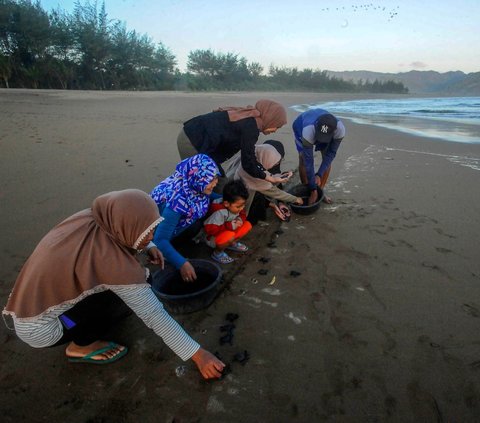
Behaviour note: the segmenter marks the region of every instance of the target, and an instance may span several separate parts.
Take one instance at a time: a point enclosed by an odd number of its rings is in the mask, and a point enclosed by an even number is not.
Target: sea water
[[[444,97],[440,98],[416,98],[394,99],[371,99],[296,105],[291,108],[299,112],[314,108],[322,108],[340,118],[347,118],[358,124],[366,124],[379,126],[406,133],[446,141],[466,143],[480,143],[480,97]]]

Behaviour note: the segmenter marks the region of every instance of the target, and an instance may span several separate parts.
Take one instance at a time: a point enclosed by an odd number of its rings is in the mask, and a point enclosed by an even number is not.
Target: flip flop
[[[128,348],[124,346],[124,349],[114,356],[110,358],[102,360],[93,359],[92,357],[96,356],[116,348],[120,346],[120,345],[114,342],[110,342],[107,346],[94,351],[82,357],[68,357],[68,361],[74,363],[85,363],[102,365],[114,362],[118,360],[122,357],[128,352]]]
[[[240,242],[237,241],[225,249],[230,250],[236,252],[243,253],[247,251],[248,251],[249,248],[244,244]]]

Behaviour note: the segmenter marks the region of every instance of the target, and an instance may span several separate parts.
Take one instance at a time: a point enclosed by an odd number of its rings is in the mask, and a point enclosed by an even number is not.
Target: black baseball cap
[[[337,127],[337,119],[333,115],[329,114],[321,115],[315,124],[315,141],[323,143],[327,143],[331,141],[333,134]]]

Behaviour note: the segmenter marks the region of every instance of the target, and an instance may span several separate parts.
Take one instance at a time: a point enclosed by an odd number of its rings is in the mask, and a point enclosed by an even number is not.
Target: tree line
[[[73,12],[68,13],[60,8],[47,12],[41,6],[39,1],[23,0],[0,0],[0,87],[11,88],[37,88],[111,90],[235,90],[343,92],[374,92],[407,93],[408,89],[402,83],[393,81],[348,81],[328,75],[327,71],[270,66],[266,75],[262,66],[256,62],[248,62],[246,58],[232,52],[218,53],[210,49],[191,51],[188,55],[187,72],[179,72],[175,55],[162,43],[154,43],[149,36],[126,28],[125,22],[109,19],[105,9],[105,3],[76,1]]]

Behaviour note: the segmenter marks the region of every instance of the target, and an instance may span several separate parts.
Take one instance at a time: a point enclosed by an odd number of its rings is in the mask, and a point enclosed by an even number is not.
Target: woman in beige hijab
[[[289,220],[291,214],[290,209],[285,205],[288,203],[303,204],[302,198],[294,196],[283,190],[275,184],[263,179],[255,178],[248,174],[243,167],[242,161],[238,159],[231,165],[235,169],[234,179],[240,179],[243,181],[250,193],[245,209],[250,221],[254,220],[250,214],[250,209],[254,197],[260,195],[265,197],[264,203],[268,206],[272,208],[279,219],[283,221]],[[284,149],[281,142],[274,140],[267,140],[266,142],[255,147],[256,160],[264,167],[269,175],[282,177],[284,181],[288,181],[292,177],[292,172],[280,173],[280,163],[284,156]],[[229,175],[233,171],[229,168]]]
[[[116,361],[127,353],[127,347],[103,340],[105,334],[130,307],[171,349],[184,360],[192,358],[205,378],[219,377],[224,366],[214,355],[203,349],[170,317],[154,294],[147,280],[150,272],[136,259],[136,254],[147,246],[152,239],[154,230],[161,220],[156,203],[146,193],[133,189],[108,193],[96,198],[91,208],[78,212],[53,228],[40,242],[24,265],[16,281],[3,314],[11,316],[18,337],[35,349],[67,343],[66,356],[70,362],[81,363],[104,364]],[[163,256],[154,248],[150,262],[163,266]]]

